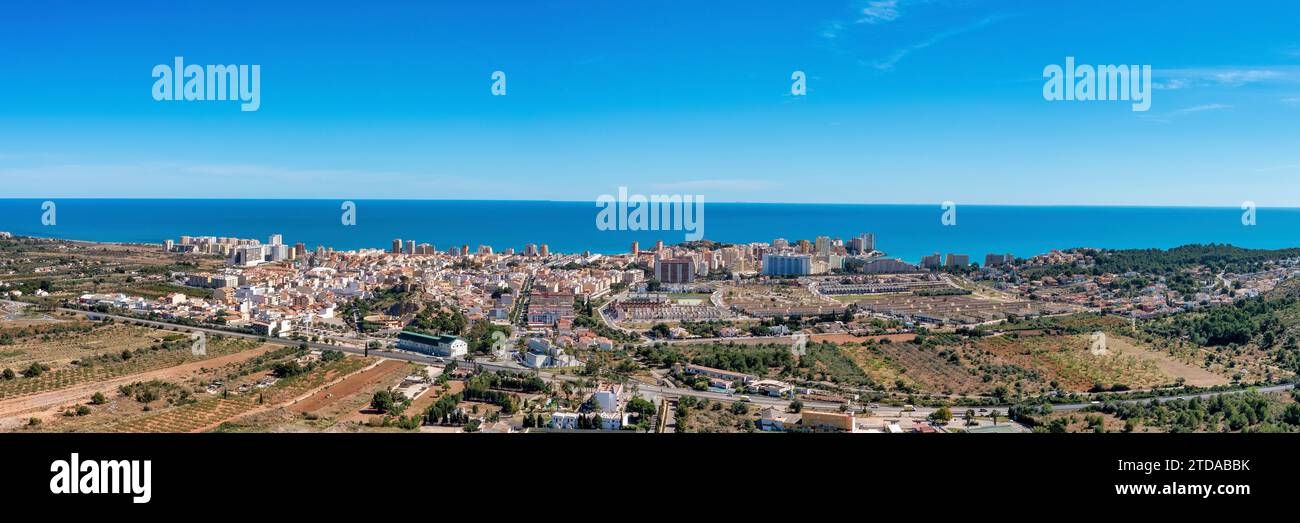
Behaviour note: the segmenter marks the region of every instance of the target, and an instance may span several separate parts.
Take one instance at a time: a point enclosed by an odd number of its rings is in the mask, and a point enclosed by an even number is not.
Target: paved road
[[[1127,400],[1115,400],[1116,403],[1149,403],[1154,400],[1165,401],[1177,399],[1188,400],[1194,398],[1207,399],[1218,395],[1242,393],[1250,390],[1254,390],[1261,393],[1279,392],[1289,390],[1296,386],[1293,384],[1284,384],[1250,389],[1238,389],[1227,391],[1202,393],[1171,396],[1165,396],[1153,398],[1144,398]],[[1053,405],[1053,410],[1069,411],[1078,410],[1095,404],[1091,403],[1077,403],[1071,404]]]

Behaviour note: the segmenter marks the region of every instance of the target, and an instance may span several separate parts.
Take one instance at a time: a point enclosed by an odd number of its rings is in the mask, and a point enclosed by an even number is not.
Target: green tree
[[[935,422],[945,424],[952,420],[953,415],[950,408],[946,406],[943,406],[933,412],[929,415],[929,419]]]
[[[394,395],[390,390],[384,389],[374,393],[370,406],[381,413],[387,413],[393,410],[395,403]]]
[[[670,338],[671,334],[671,330],[669,326],[663,323],[657,323],[652,326],[648,332],[648,334],[655,338],[664,339]]]
[[[46,365],[42,364],[38,362],[34,362],[24,371],[23,375],[28,378],[33,378],[39,376],[50,368]]]
[[[636,413],[644,418],[648,418],[656,413],[656,409],[653,403],[638,396],[629,400],[626,406],[627,411]]]

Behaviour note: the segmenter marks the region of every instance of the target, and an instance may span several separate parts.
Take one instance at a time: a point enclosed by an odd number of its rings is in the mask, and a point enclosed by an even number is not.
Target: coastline
[[[153,245],[185,235],[259,238],[281,233],[286,241],[341,250],[385,249],[394,238],[411,239],[443,249],[465,245],[521,250],[527,244],[548,245],[553,252],[616,254],[627,253],[634,241],[645,247],[661,240],[670,245],[685,241],[684,231],[599,230],[596,223],[598,207],[588,202],[457,200],[358,200],[356,226],[341,226],[339,200],[109,199],[59,199],[57,225],[41,226],[39,200],[0,199],[0,230],[24,236],[92,242]],[[1291,231],[1300,230],[1300,208],[1259,209],[1258,225],[1243,227],[1240,209],[1211,207],[958,206],[956,226],[943,226],[938,205],[840,204],[707,203],[702,227],[704,239],[731,244],[772,242],[776,238],[852,237],[867,232],[875,233],[881,250],[912,264],[935,252],[962,252],[978,259],[989,253],[1033,254],[1082,247],[1113,249],[1169,248],[1189,244],[1230,244],[1246,248],[1275,249],[1299,245]]]

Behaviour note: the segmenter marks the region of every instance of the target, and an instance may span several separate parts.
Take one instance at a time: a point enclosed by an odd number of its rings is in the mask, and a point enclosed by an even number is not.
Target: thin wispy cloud
[[[1191,87],[1191,84],[1187,79],[1175,78],[1164,82],[1159,82],[1153,81],[1152,84],[1153,89],[1160,90],[1179,90]]]
[[[1277,71],[1251,69],[1253,70],[1240,70],[1226,71],[1215,74],[1213,78],[1222,85],[1238,86],[1274,79],[1281,77],[1283,74]]]
[[[1256,66],[1250,67],[1228,66],[1208,68],[1166,69],[1152,71],[1156,81],[1152,84],[1156,89],[1173,90],[1200,87],[1225,87],[1232,88],[1269,83],[1291,83],[1300,82],[1300,67],[1281,65],[1283,66]]]
[[[1233,108],[1231,105],[1223,104],[1204,104],[1176,110],[1168,114],[1171,116],[1178,116],[1208,111],[1213,111]]]
[[[876,24],[884,22],[890,22],[897,19],[900,15],[897,0],[869,1],[867,6],[861,10],[861,16],[858,20],[859,23]]]
[[[844,28],[844,23],[837,21],[830,21],[825,23],[820,35],[824,38],[831,40],[835,39],[839,37]]]
[[[936,3],[933,0],[870,0],[864,3],[855,4],[850,18],[846,17],[830,20],[823,23],[819,34],[834,48],[839,49],[840,45],[837,41],[848,32],[856,28],[864,31],[871,26],[884,26],[897,22],[905,17],[905,12],[926,4]],[[982,18],[971,24],[940,32],[924,40],[898,48],[883,58],[874,60],[859,58],[858,63],[862,65],[869,65],[883,71],[890,70],[899,62],[912,53],[928,48],[957,35],[985,27],[1007,17],[1006,15],[993,15]]]
[[[925,40],[897,49],[887,57],[872,64],[876,68],[880,70],[890,70],[900,61],[912,53],[929,48],[950,38],[986,27],[1008,17],[1000,14],[986,17],[972,24],[936,34]]]
[[[1167,123],[1176,118],[1199,113],[1225,110],[1233,108],[1230,104],[1212,103],[1210,104],[1204,104],[1182,108],[1159,115],[1141,115],[1140,118],[1151,121]]]
[[[902,16],[902,8],[907,5],[913,5],[927,3],[931,0],[871,0],[863,4],[856,4],[851,15],[851,20],[837,19],[828,21],[824,24],[820,33],[822,37],[831,40],[839,38],[843,32],[852,26],[861,25],[880,25],[895,21]]]

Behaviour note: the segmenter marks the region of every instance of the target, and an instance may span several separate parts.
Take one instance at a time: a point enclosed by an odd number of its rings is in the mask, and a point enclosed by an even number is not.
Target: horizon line
[[[218,201],[380,201],[407,202],[492,202],[553,203],[595,203],[595,199],[589,200],[472,198],[388,198],[382,197],[360,198],[312,197],[0,197],[0,201],[27,200],[37,201],[84,200],[162,201],[167,200]],[[1227,209],[1242,210],[1241,205],[1171,204],[1117,204],[1095,203],[988,203],[984,202],[962,203],[953,201],[957,206],[994,207],[1074,207],[1097,208],[1153,208],[1182,209]],[[713,201],[704,203],[723,204],[771,205],[832,205],[855,206],[942,206],[943,202],[793,202],[771,201]],[[1300,210],[1300,205],[1290,206],[1255,206],[1256,209]]]

